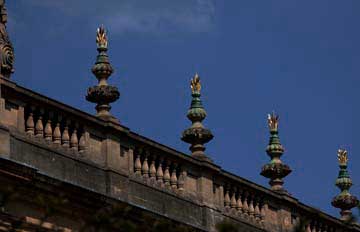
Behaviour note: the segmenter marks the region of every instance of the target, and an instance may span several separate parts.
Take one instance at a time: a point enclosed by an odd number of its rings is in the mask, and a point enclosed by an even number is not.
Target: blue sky
[[[215,138],[207,146],[207,153],[223,168],[257,183],[268,186],[266,179],[259,175],[261,168],[269,159],[264,151],[269,138],[265,115],[275,109],[280,115],[280,138],[286,149],[283,159],[294,171],[285,180],[288,191],[299,200],[336,216],[339,212],[330,205],[331,200],[339,191],[333,184],[338,172],[336,153],[339,146],[349,150],[349,168],[354,184],[351,192],[360,196],[360,108],[356,103],[360,96],[360,36],[358,23],[360,19],[360,2],[356,0],[280,0],[276,1],[256,0],[229,0],[225,1],[205,0],[126,0],[61,0],[16,0],[7,2],[9,17],[8,29],[16,51],[16,71],[12,78],[19,84],[90,113],[94,113],[94,105],[85,100],[86,89],[97,82],[90,71],[96,56],[95,32],[98,25],[103,24],[108,28],[111,61],[116,71],[109,81],[120,89],[121,97],[113,106],[112,112],[126,126],[139,133],[187,153],[188,145],[180,140],[181,132],[191,124],[185,117],[190,103],[189,80],[196,71],[201,75],[203,86],[203,102],[208,114],[205,125],[213,131]]]

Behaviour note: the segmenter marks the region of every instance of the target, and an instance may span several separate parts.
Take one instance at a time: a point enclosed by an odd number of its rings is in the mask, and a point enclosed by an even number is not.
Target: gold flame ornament
[[[268,119],[267,117],[269,129],[273,131],[277,131],[278,129],[279,116],[277,115],[273,112],[270,114],[268,114]]]
[[[106,31],[104,27],[102,26],[101,26],[97,29],[97,33],[96,42],[98,46],[99,47],[103,47],[107,48],[108,44],[107,36],[106,35]]]
[[[339,149],[338,152],[338,160],[340,164],[342,164],[346,165],[348,161],[347,152],[347,151],[343,149]]]
[[[200,78],[198,74],[196,73],[193,79],[191,79],[190,84],[192,92],[193,93],[197,92],[200,93],[201,87]]]

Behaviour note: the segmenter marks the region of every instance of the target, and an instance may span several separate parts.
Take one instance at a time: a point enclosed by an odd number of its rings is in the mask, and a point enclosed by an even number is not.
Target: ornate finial
[[[272,114],[268,114],[268,125],[270,130],[273,131],[277,131],[278,129],[279,116],[275,114],[275,112],[270,113]]]
[[[188,119],[192,122],[192,126],[184,131],[181,139],[185,142],[191,144],[190,149],[193,156],[202,160],[211,161],[204,153],[205,149],[204,144],[210,141],[213,137],[211,131],[203,127],[202,121],[206,118],[206,112],[202,105],[200,98],[200,91],[201,89],[200,78],[198,74],[195,74],[194,78],[191,81],[192,99],[190,108],[187,115]]]
[[[6,29],[7,17],[7,11],[5,5],[5,0],[0,0],[0,60],[1,64],[0,69],[0,75],[1,77],[10,78],[11,75],[14,71],[14,49],[10,40]]]
[[[95,75],[98,80],[98,85],[89,88],[86,98],[89,101],[97,104],[96,108],[97,112],[97,116],[105,120],[109,120],[118,123],[118,120],[113,117],[109,112],[111,108],[110,103],[114,102],[119,98],[120,94],[118,90],[115,86],[108,85],[107,80],[113,72],[113,69],[110,63],[109,58],[106,52],[108,48],[108,42],[105,28],[102,26],[97,29],[97,35],[96,40],[98,48],[97,49],[99,53],[95,64],[92,69],[93,74]]]
[[[103,25],[101,26],[97,29],[97,34],[96,41],[98,48],[107,48],[108,46],[108,42],[107,38],[106,31]]]
[[[199,76],[197,72],[193,78],[192,80],[191,78],[190,84],[193,95],[195,92],[200,93],[201,89],[200,77]]]
[[[338,152],[338,160],[340,165],[347,165],[348,159],[347,155],[347,151],[343,149],[339,149]]]
[[[341,192],[338,196],[334,197],[331,203],[334,207],[342,209],[341,210],[340,214],[341,216],[341,220],[348,221],[351,219],[352,215],[351,209],[358,205],[359,203],[358,199],[350,194],[349,189],[350,189],[352,185],[352,181],[349,174],[347,170],[347,161],[348,163],[347,151],[339,148],[338,153],[338,158],[340,170],[335,184],[339,189],[340,187]]]
[[[1,23],[6,24],[7,22],[7,13],[5,5],[5,0],[0,0],[0,10],[1,8],[0,15],[1,15],[0,20]]]
[[[267,164],[262,167],[261,175],[265,177],[270,179],[269,185],[271,185],[271,189],[283,193],[287,193],[283,186],[284,181],[282,179],[292,172],[289,166],[285,164],[283,164],[280,158],[284,152],[284,149],[280,142],[278,134],[278,128],[279,116],[274,113],[268,115],[268,119],[267,117],[268,124],[270,131],[270,140],[266,150],[267,154],[271,157],[271,161]]]

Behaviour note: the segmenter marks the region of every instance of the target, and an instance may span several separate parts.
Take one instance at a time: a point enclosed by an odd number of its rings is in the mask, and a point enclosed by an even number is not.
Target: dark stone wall
[[[10,141],[11,150],[10,159],[29,165],[37,169],[41,172],[51,177],[53,177],[66,182],[69,182],[100,193],[106,193],[106,173],[102,170],[92,165],[70,158],[71,154],[67,154],[67,155],[55,152],[45,148],[39,143],[37,144],[32,142],[30,143],[23,142],[22,140],[12,137]]]
[[[129,176],[109,170],[104,167],[100,167],[85,160],[81,161],[81,157],[72,157],[73,154],[64,152],[60,149],[49,149],[48,145],[40,141],[34,141],[20,135],[14,135],[10,141],[10,159],[31,166],[47,176],[91,190],[108,196],[157,213],[178,221],[200,228],[204,228],[209,231],[215,229],[215,224],[224,220],[225,218],[220,212],[202,205],[195,199],[192,201],[175,195],[165,190],[157,188],[153,188],[143,183],[142,179],[134,176]],[[233,220],[234,223],[238,224],[242,231],[254,232],[263,230],[250,225]]]

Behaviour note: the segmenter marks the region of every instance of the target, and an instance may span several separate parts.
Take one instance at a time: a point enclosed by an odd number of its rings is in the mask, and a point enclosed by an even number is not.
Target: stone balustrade
[[[80,120],[76,120],[65,114],[63,115],[54,110],[52,111],[42,107],[34,105],[26,105],[25,110],[24,118],[25,124],[25,131],[27,135],[31,138],[44,141],[47,143],[61,146],[66,149],[70,149],[71,151],[76,152],[82,153],[86,151],[88,144],[89,134],[85,130],[84,126]]]
[[[293,222],[301,231],[308,232],[330,232],[343,231],[342,228],[337,226],[337,225],[326,222],[326,220],[322,219],[320,218],[322,217],[319,217],[315,218],[308,218],[302,219],[302,221],[299,219],[295,219],[295,222]]]
[[[242,187],[235,187],[232,185],[228,185],[223,189],[225,189],[224,193],[223,210],[224,213],[229,215],[241,218],[250,222],[258,224],[262,226],[264,225],[264,220],[266,215],[266,211],[267,205],[263,198],[263,196],[258,194],[252,190]]]
[[[224,215],[231,217],[240,221],[244,221],[252,224],[256,224],[268,231],[292,231],[319,232],[329,232],[358,231],[360,227],[356,224],[346,224],[353,229],[345,229],[345,223],[336,218],[326,214],[317,209],[308,206],[303,204],[287,193],[279,194],[249,181],[222,170],[219,174],[214,177],[214,201]]]
[[[184,191],[185,184],[187,173],[185,167],[182,163],[182,161],[176,161],[175,159],[165,155],[152,154],[149,151],[142,148],[137,148],[134,153],[133,176],[140,179],[145,183],[152,186],[165,189],[172,191],[176,193],[180,193]]]
[[[256,231],[289,231],[300,224],[307,232],[323,232],[360,231],[360,227],[354,224],[350,226],[335,218],[303,204],[289,195],[275,192],[227,172],[211,162],[197,159],[143,137],[116,123],[103,120],[18,86],[8,80],[0,79],[0,136],[1,140],[0,155],[32,166],[45,173],[61,168],[65,169],[61,174],[55,173],[53,177],[68,179],[80,186],[151,209],[157,210],[168,216],[175,214],[174,218],[187,221],[197,226],[212,230],[217,222],[227,219],[257,228]],[[16,151],[12,154],[12,144],[17,140],[37,148],[34,154]],[[38,160],[26,157],[26,155],[35,155],[46,149],[45,155],[40,157],[51,156],[50,164],[40,164]],[[177,211],[166,211],[169,202],[189,211],[179,216]],[[136,191],[128,188],[134,183]],[[75,173],[68,173],[73,168],[77,168]],[[58,161],[64,156],[63,162]],[[150,195],[156,193],[156,198]]]
[[[326,224],[322,224],[322,223],[315,220],[314,220],[309,223],[303,226],[303,231],[308,232],[331,232],[336,231],[336,228],[334,227],[329,226]]]

